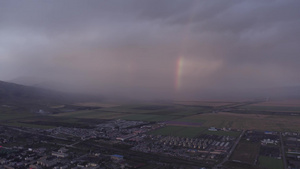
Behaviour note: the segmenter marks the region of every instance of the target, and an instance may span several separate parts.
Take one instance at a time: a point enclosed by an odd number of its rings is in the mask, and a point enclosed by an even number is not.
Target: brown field
[[[108,103],[94,102],[86,102],[84,103],[77,103],[74,105],[83,106],[88,106],[99,107],[108,108],[120,106],[119,104]]]
[[[188,106],[203,106],[216,107],[229,105],[234,103],[235,102],[230,102],[214,101],[178,101],[174,102],[174,104],[178,104]]]
[[[271,101],[265,102],[254,104],[252,105],[255,106],[273,106],[288,107],[300,107],[300,100],[283,100],[279,101]]]
[[[300,116],[288,116],[272,115],[250,114],[223,113],[221,113],[217,113],[203,114],[195,115],[179,119],[180,121],[189,122],[196,122],[201,123],[203,127],[212,127],[212,126],[220,128],[224,127],[236,129],[251,129],[260,130],[283,131],[300,131]]]

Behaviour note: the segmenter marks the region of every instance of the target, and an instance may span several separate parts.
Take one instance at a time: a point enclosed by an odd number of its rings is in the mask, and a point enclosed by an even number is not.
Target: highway
[[[281,146],[282,152],[282,158],[284,165],[284,169],[287,169],[287,165],[285,156],[284,143],[282,137],[282,133],[281,132],[279,133],[280,135]]]

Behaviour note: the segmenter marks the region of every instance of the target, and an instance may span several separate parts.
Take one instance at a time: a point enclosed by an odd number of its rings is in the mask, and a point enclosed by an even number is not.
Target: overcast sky
[[[134,98],[190,99],[216,92],[252,90],[259,88],[300,85],[300,0],[250,0],[246,1],[234,0],[227,1],[223,0],[206,1],[194,0],[108,0],[54,0],[50,1],[32,0],[0,0],[0,80],[20,82],[31,84],[39,83],[62,90],[79,92],[96,93],[115,97],[120,96]]]

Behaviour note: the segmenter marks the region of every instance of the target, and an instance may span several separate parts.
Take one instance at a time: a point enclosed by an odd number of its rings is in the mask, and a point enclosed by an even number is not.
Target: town
[[[38,129],[21,127],[1,126],[0,129],[0,167],[9,169],[16,168],[31,168],[35,169],[44,168],[53,168],[57,169],[74,168],[140,168],[147,167],[160,168],[226,168],[227,165],[235,165],[244,164],[255,165],[259,161],[258,156],[261,155],[272,158],[283,160],[284,165],[290,168],[300,168],[300,134],[296,132],[278,132],[266,131],[240,130],[238,137],[213,134],[202,134],[194,138],[173,136],[169,135],[155,135],[150,132],[166,127],[167,123],[121,120],[117,120],[109,120],[90,128],[58,127],[50,129]],[[212,133],[222,130],[233,130],[231,129],[220,129],[212,127],[207,129]]]

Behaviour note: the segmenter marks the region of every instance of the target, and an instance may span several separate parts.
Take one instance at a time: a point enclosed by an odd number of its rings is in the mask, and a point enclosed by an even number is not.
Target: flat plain
[[[234,161],[242,162],[244,163],[251,164],[251,165],[255,163],[256,157],[259,152],[260,146],[260,144],[258,143],[244,142],[240,142],[237,146],[231,157],[231,160]]]
[[[201,106],[214,107],[225,106],[230,105],[235,103],[236,102],[232,102],[218,101],[177,101],[173,103],[176,104],[188,106]]]
[[[283,169],[284,167],[283,163],[281,159],[277,159],[270,157],[263,156],[259,156],[258,163],[260,164],[258,165],[265,168],[278,169]]]
[[[192,101],[191,103],[187,102],[165,103],[129,104],[119,104],[93,103],[93,105],[107,105],[97,109],[66,112],[55,114],[42,115],[30,112],[20,112],[8,107],[2,106],[0,111],[1,123],[4,124],[18,125],[27,120],[26,125],[27,127],[30,123],[44,127],[48,125],[36,122],[41,118],[56,119],[65,119],[64,122],[69,120],[70,124],[79,119],[84,119],[88,121],[95,120],[108,120],[113,119],[138,120],[152,122],[166,122],[168,126],[187,127],[196,127],[207,128],[211,127],[254,130],[260,130],[264,131],[268,130],[273,131],[300,131],[300,115],[294,114],[293,115],[284,113],[280,114],[261,114],[261,107],[267,108],[271,110],[275,109],[278,111],[296,111],[299,109],[298,100],[294,101],[286,101],[266,102],[251,104],[244,106],[240,102],[218,102],[204,101],[198,102]],[[243,113],[243,111],[235,112],[233,111],[236,109],[243,109],[246,107],[252,107],[256,109]],[[235,113],[219,111],[227,108],[228,107]],[[56,109],[63,108],[63,104],[56,107]],[[242,105],[233,109],[232,105]],[[49,126],[55,126],[54,123]]]
[[[167,135],[171,136],[186,137],[190,137],[192,138],[197,136],[201,134],[206,129],[201,127],[195,127],[177,126],[167,126],[162,128],[161,128],[157,130],[152,131],[148,134],[159,135]]]
[[[300,116],[292,116],[272,115],[250,114],[242,114],[219,112],[221,113],[214,113],[194,115],[180,119],[180,121],[191,122],[199,122],[203,123],[203,126],[208,127],[212,127],[210,126],[221,128],[223,127],[237,129],[250,129],[260,130],[283,131],[296,131],[300,129]]]
[[[275,100],[277,101],[272,101],[262,102],[254,104],[248,105],[241,108],[246,109],[250,111],[261,111],[273,113],[279,112],[282,113],[293,113],[295,114],[300,113],[300,100],[280,100],[282,101]]]
[[[226,105],[230,106],[241,103],[229,102],[193,102],[190,104],[184,101],[185,105],[171,104],[141,104],[123,105],[111,107],[107,107],[95,110],[78,111],[56,114],[56,117],[78,118],[91,119],[116,119],[135,120],[159,122],[167,122],[171,121],[189,123],[193,124],[197,123],[206,128],[210,127],[240,129],[256,130],[287,131],[300,131],[300,116],[264,114],[260,114],[260,110],[254,110],[249,113],[240,113],[222,112],[212,113],[216,106],[220,106],[226,108]],[[292,105],[291,107],[287,106],[289,102],[285,101],[281,104],[287,105],[281,107],[280,111],[289,111],[292,109],[298,109],[296,106],[298,102],[293,101],[288,105]],[[278,110],[278,106],[270,106],[269,103],[265,103],[269,106],[263,106]],[[210,108],[202,107],[207,103],[211,105],[215,104],[215,106]],[[247,107],[256,107],[260,105],[256,103],[257,106],[247,105]],[[179,122],[177,126],[184,127]],[[186,127],[190,127],[193,125],[186,125]],[[201,105],[201,106],[194,106],[194,104]],[[277,101],[273,104],[277,105]],[[240,106],[243,108],[246,106]],[[176,124],[172,125],[176,127]]]

